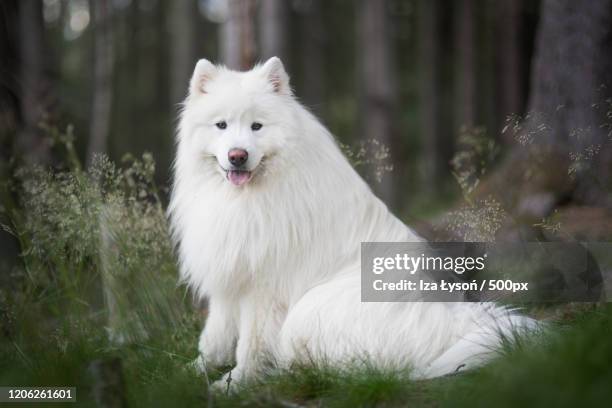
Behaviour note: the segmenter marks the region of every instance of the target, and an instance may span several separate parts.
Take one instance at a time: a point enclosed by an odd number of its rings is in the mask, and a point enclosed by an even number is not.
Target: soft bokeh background
[[[158,164],[157,181],[167,186],[173,151],[173,135],[178,105],[185,96],[187,80],[198,58],[203,57],[242,70],[275,54],[281,57],[291,75],[296,96],[325,122],[341,142],[355,151],[363,150],[366,162],[385,161],[378,169],[394,169],[377,182],[376,165],[364,165],[361,171],[390,206],[404,215],[431,215],[461,193],[452,174],[451,160],[461,149],[461,134],[475,132],[494,142],[504,156],[515,142],[516,133],[503,132],[512,114],[522,119],[526,112],[554,111],[558,106],[582,109],[556,121],[562,133],[599,126],[593,115],[585,114],[592,104],[602,103],[608,95],[595,92],[602,85],[609,86],[609,2],[602,0],[581,4],[569,1],[503,0],[420,1],[416,0],[359,1],[285,0],[43,0],[5,0],[0,8],[2,20],[2,144],[5,158],[17,151],[48,163],[54,158],[38,125],[42,119],[58,126],[74,124],[77,152],[84,161],[90,162],[94,152],[104,152],[117,161],[126,153],[151,152]],[[607,148],[605,137],[591,145]],[[547,118],[545,126],[557,125]]]
[[[283,59],[297,97],[332,130],[352,163],[399,216],[428,239],[475,241],[611,241],[612,229],[612,0],[32,0],[1,0],[0,11],[0,384],[77,385],[83,406],[201,405],[209,400],[203,378],[185,368],[196,355],[195,345],[206,309],[196,309],[186,288],[177,285],[177,270],[165,216],[177,114],[194,64],[201,57],[242,70],[275,54]],[[531,314],[559,321],[546,340],[506,350],[503,359],[482,372],[419,384],[392,373],[304,367],[277,376],[217,405],[293,406],[297,405],[474,406],[600,405],[610,400],[612,313],[609,306],[561,304],[529,307]],[[611,275],[612,255],[601,252],[597,257],[597,299],[610,299],[612,284],[601,290],[601,278]]]
[[[50,155],[37,129],[42,114],[48,114],[55,124],[74,123],[78,154],[84,159],[94,151],[107,152],[112,159],[119,160],[124,153],[150,151],[158,163],[158,180],[167,185],[173,150],[173,135],[178,105],[185,96],[188,78],[198,58],[204,57],[240,70],[273,55],[281,56],[290,75],[295,94],[327,124],[340,141],[352,147],[361,141],[376,139],[390,148],[389,160],[395,169],[376,188],[396,210],[426,209],[441,196],[455,193],[449,166],[461,125],[484,125],[489,138],[505,143],[500,132],[509,113],[524,114],[529,92],[529,73],[533,57],[536,29],[540,16],[540,1],[502,0],[427,1],[219,0],[5,0],[0,9],[3,25],[2,71],[4,126],[8,120],[21,140],[4,140],[4,149],[21,149],[47,160]]]

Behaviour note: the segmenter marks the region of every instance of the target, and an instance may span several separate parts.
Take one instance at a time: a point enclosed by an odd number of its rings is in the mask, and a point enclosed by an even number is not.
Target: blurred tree
[[[139,140],[143,133],[147,133],[147,139],[151,140],[150,130],[145,128],[150,122],[152,117],[158,117],[159,114],[148,113],[153,106],[150,102],[153,98],[150,92],[153,80],[148,74],[148,68],[152,65],[161,64],[165,61],[157,61],[153,64],[147,57],[148,48],[143,45],[147,27],[153,26],[146,17],[149,13],[143,12],[143,0],[132,0],[128,7],[122,12],[116,9],[113,21],[114,42],[113,99],[111,118],[112,129],[109,139],[108,153],[112,159],[119,158],[125,151],[136,152],[139,147]],[[149,116],[146,120],[141,120],[145,105]],[[163,85],[156,83],[157,88]],[[160,136],[156,136],[156,144]],[[127,134],[131,137],[121,137]]]
[[[523,45],[523,0],[499,0],[497,4],[497,14],[496,18],[497,40],[496,61],[500,87],[499,112],[503,118],[513,114],[522,114],[524,110],[525,99],[524,90],[524,66],[526,57]],[[510,133],[504,133],[504,142],[508,144],[512,142]]]
[[[603,214],[598,208],[612,208],[611,182],[612,165],[612,100],[610,96],[612,81],[612,0],[577,2],[570,0],[544,0],[541,4],[541,17],[537,32],[535,54],[532,66],[528,112],[524,117],[515,117],[506,125],[506,131],[519,143],[507,155],[501,165],[478,186],[475,197],[485,199],[491,196],[503,204],[504,208],[522,222],[538,222],[551,216],[553,211],[563,205],[568,214],[564,221],[569,224],[579,223],[595,214]],[[582,239],[592,235],[587,229],[597,229],[590,226],[583,229]],[[572,206],[579,205],[588,211],[571,211]],[[602,215],[596,215],[596,219],[603,220]]]
[[[358,33],[358,44],[360,51],[356,53],[359,59],[359,70],[358,81],[362,90],[361,111],[360,118],[362,122],[361,136],[363,141],[368,144],[375,140],[388,148],[389,162],[393,165],[395,148],[398,144],[397,117],[398,104],[394,52],[389,33],[389,19],[387,15],[387,1],[378,1],[360,0],[358,7],[357,25]],[[381,177],[373,174],[378,170],[372,166],[368,167],[369,178],[374,189],[383,201],[392,207],[395,205],[396,191],[395,179],[399,176],[392,172],[385,174],[377,184],[376,180]]]
[[[454,13],[455,21],[455,49],[457,61],[455,72],[455,95],[456,99],[455,106],[456,111],[455,132],[462,126],[473,126],[476,122],[476,47],[475,37],[476,25],[475,7],[474,0],[458,0],[454,4],[457,9]]]
[[[453,143],[453,132],[446,129],[444,123],[448,115],[444,111],[444,59],[442,46],[443,42],[443,5],[441,0],[418,0],[418,36],[420,83],[420,102],[421,159],[423,182],[424,189],[430,193],[438,191],[442,182],[448,179],[449,172],[448,163],[452,155]]]
[[[221,59],[225,65],[232,69],[241,70],[245,70],[250,69],[255,61],[256,55],[255,28],[254,19],[256,2],[253,0],[226,0],[228,13],[225,20],[221,26],[220,39],[220,47]]]
[[[478,96],[477,98],[479,107],[477,115],[477,124],[487,131],[489,137],[494,139],[500,126],[499,113],[500,98],[499,87],[500,78],[496,68],[497,53],[499,52],[498,45],[496,38],[496,19],[498,6],[496,1],[481,1],[477,6],[477,38],[479,38],[479,48],[477,52],[476,77],[479,79],[478,84]]]
[[[324,67],[325,57],[325,44],[328,33],[323,20],[322,0],[312,0],[308,1],[297,2],[296,10],[301,17],[299,27],[299,38],[300,64],[293,64],[296,70],[301,69],[301,97],[305,104],[317,114],[320,115],[324,113],[321,105],[325,96],[324,90],[327,77]]]
[[[177,62],[173,59],[174,55],[170,54],[170,49],[166,44],[172,41],[171,34],[174,30],[179,28],[169,24],[170,7],[177,1],[170,2],[160,1],[156,5],[153,17],[153,24],[152,31],[155,33],[153,47],[153,57],[156,63],[154,67],[155,83],[161,85],[154,87],[155,92],[156,106],[159,112],[165,113],[170,111],[170,106],[172,86],[169,77]],[[180,0],[181,3],[193,4],[192,0]],[[193,41],[191,41],[189,52],[193,52]],[[193,23],[186,21],[180,23],[187,26]],[[184,66],[189,65],[183,61],[180,62]],[[195,17],[195,13],[191,13],[191,18]],[[168,121],[164,114],[164,122]],[[189,75],[192,69],[187,69]],[[185,41],[189,41],[185,36]]]
[[[28,163],[48,164],[51,157],[49,144],[45,140],[39,124],[55,107],[55,100],[51,85],[52,81],[50,73],[50,54],[45,40],[42,10],[42,2],[34,0],[3,0],[0,5],[0,219],[4,224],[12,225],[5,215],[12,214],[16,206],[14,193],[5,182],[13,173],[16,162],[12,160],[17,154]],[[4,271],[10,271],[22,260],[17,256],[20,252],[18,238],[6,230],[0,228],[0,261]],[[0,273],[0,287],[11,288],[13,277],[8,273]]]
[[[0,44],[0,91],[0,183],[7,179],[12,173],[11,163],[16,143],[16,136],[20,129],[22,117],[22,108],[20,87],[19,44],[19,13],[18,0],[0,2]],[[4,231],[0,231],[0,259],[12,259],[15,254],[15,237]],[[13,201],[10,192],[5,188],[0,187],[0,208],[4,207],[9,209],[13,206],[7,204]]]
[[[289,17],[289,3],[285,0],[260,0],[259,24],[260,58],[265,60],[273,56],[278,56],[286,66],[288,62],[288,54],[287,50],[289,41],[289,32],[287,28]]]
[[[197,20],[198,14],[195,1],[181,0],[171,2],[168,22],[169,26],[167,31],[170,35],[169,48],[169,57],[172,62],[169,66],[170,70],[170,105],[174,106],[185,98],[188,80],[195,65],[196,56],[195,35],[195,27],[198,22]]]
[[[111,14],[112,14],[112,2],[108,0],[90,0],[90,8],[94,22],[94,45],[93,49],[94,61],[92,106],[90,126],[90,138],[87,153],[87,165],[91,164],[95,153],[106,153],[108,148],[108,142],[110,130],[113,89],[112,84],[114,65],[114,39]]]
[[[531,92],[528,106],[530,111],[542,114],[550,131],[542,133],[543,141],[565,155],[569,153],[577,183],[574,195],[580,202],[601,202],[608,199],[607,204],[612,205],[609,195],[612,170],[612,121],[610,116],[612,106],[612,0],[581,2],[570,0],[544,0],[542,4],[542,16],[538,33],[531,82]],[[526,124],[533,128],[541,125],[536,118],[535,123]]]
[[[45,42],[45,38],[42,2],[38,0],[21,0],[18,5],[19,25],[19,33],[18,38],[20,62],[20,80],[21,90],[20,94],[22,127],[17,142],[17,149],[30,161],[45,162],[50,159],[50,147],[45,141],[39,125],[44,116],[49,114],[54,105],[50,90],[52,81],[49,77],[49,66],[51,59]]]
[[[0,3],[0,13],[3,17],[0,26],[0,59],[2,63],[0,67],[0,139],[2,163],[7,163],[12,153],[15,135],[18,131],[21,119],[21,109],[19,83],[19,46],[18,0],[8,0]]]

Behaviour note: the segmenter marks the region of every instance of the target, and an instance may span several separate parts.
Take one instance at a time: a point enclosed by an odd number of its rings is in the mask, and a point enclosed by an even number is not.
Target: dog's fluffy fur
[[[414,378],[434,377],[483,364],[512,330],[533,325],[533,321],[491,304],[457,303],[364,303],[360,301],[360,243],[368,241],[421,241],[417,235],[390,212],[349,164],[327,129],[293,97],[283,65],[277,57],[247,72],[235,72],[201,59],[196,67],[178,127],[174,185],[169,213],[180,260],[181,275],[199,297],[209,298],[210,312],[198,346],[204,364],[236,364],[231,377],[238,382],[254,377],[270,357],[284,368],[296,360],[340,364],[363,361],[383,369],[411,368]],[[232,173],[236,168],[228,160],[229,149],[245,149],[249,156],[240,173]],[[251,127],[254,122],[263,125],[260,130]]]

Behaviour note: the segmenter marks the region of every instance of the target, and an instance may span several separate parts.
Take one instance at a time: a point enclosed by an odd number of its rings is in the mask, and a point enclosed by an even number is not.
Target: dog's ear
[[[213,78],[217,71],[217,67],[209,61],[205,59],[200,59],[197,63],[195,67],[193,75],[190,81],[189,92],[190,95],[200,95],[206,93],[206,83]]]
[[[289,81],[289,77],[285,70],[282,61],[277,57],[272,57],[263,64],[261,69],[266,78],[271,85],[274,92],[279,94],[290,95],[291,91]]]

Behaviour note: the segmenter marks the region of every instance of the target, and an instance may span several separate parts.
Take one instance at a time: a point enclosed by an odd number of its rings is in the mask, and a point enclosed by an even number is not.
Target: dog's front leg
[[[239,330],[239,336],[236,351],[236,366],[222,378],[213,385],[216,389],[223,392],[234,389],[239,384],[251,380],[263,371],[265,365],[273,359],[274,344],[278,337],[281,322],[284,317],[283,309],[265,301],[266,297],[254,296],[243,299],[240,303]]]
[[[234,352],[238,335],[237,320],[238,306],[235,301],[231,302],[227,299],[221,296],[214,296],[209,299],[209,313],[203,330],[200,336],[198,347],[200,356],[196,363],[198,369],[204,370],[208,367],[217,367],[226,365],[230,365],[234,363]]]

